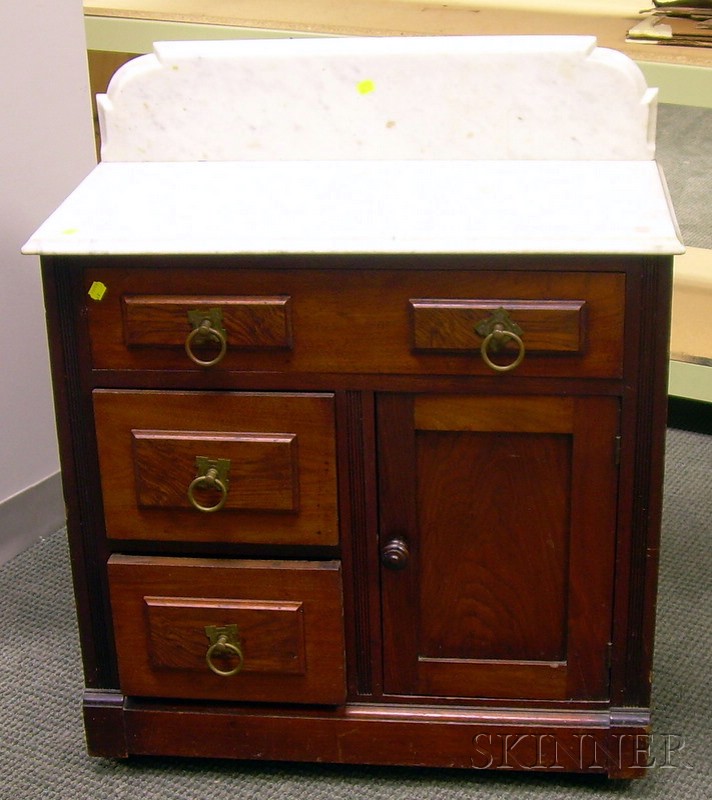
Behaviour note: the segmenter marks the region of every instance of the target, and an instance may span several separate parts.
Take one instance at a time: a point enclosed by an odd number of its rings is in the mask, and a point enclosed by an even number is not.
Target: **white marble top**
[[[621,52],[597,47],[595,36],[437,36],[433,37],[372,37],[155,43],[153,53],[130,61],[115,74],[105,95],[97,97],[104,161],[183,161],[407,159],[486,160],[529,159],[644,160],[653,158],[657,90],[648,88],[639,67]]]
[[[98,97],[103,142],[103,162],[29,241],[25,251],[45,254],[320,253],[681,253],[682,249],[663,182],[654,161],[655,90],[648,88],[638,68],[623,54],[597,47],[594,37],[405,37],[158,43],[153,54],[130,61],[113,78],[106,95]]]
[[[450,253],[611,253],[672,254],[683,251],[658,166],[652,161],[304,161],[248,162],[102,163],[31,238],[23,251],[42,254],[97,254]]]

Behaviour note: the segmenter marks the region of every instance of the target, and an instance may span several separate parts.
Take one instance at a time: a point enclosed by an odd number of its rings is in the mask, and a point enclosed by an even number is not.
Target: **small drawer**
[[[413,349],[425,353],[449,352],[453,353],[478,351],[491,328],[499,324],[506,330],[509,325],[525,343],[527,353],[582,355],[585,349],[586,321],[586,300],[537,300],[447,299],[425,298],[410,300]],[[516,341],[504,342],[504,350],[517,351]]]
[[[101,281],[109,288],[99,301],[86,299],[94,369],[139,369],[268,372],[290,374],[490,375],[522,354],[516,375],[530,376],[615,378],[622,376],[624,335],[625,273],[532,269],[311,269],[303,266],[292,269],[112,270],[95,268],[85,274],[88,292],[94,281]],[[482,347],[497,314],[506,314],[506,334],[497,333]]]
[[[341,574],[339,562],[217,560],[113,555],[108,564],[109,584],[121,689],[126,695],[225,700],[339,704],[346,698]]]
[[[228,346],[232,349],[263,350],[289,350],[293,346],[289,296],[244,296],[240,297],[202,296],[125,295],[121,299],[123,316],[124,340],[128,348],[171,348],[182,347],[189,359],[198,366],[205,366],[221,359]]]
[[[338,542],[338,521],[336,484],[334,399],[332,394],[287,394],[96,390],[93,395],[106,528],[109,538],[233,542],[238,543],[332,545]]]

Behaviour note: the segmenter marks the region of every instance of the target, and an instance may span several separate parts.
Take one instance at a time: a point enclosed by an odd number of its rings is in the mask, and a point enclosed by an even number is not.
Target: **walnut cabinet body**
[[[72,558],[86,678],[84,709],[89,750],[98,755],[158,754],[382,764],[590,771],[627,778],[642,774],[641,742],[649,730],[652,645],[661,493],[671,258],[647,256],[128,256],[44,256],[43,269]],[[500,308],[519,326],[524,357],[516,369],[499,371],[483,361],[478,326]],[[491,362],[504,368],[516,358],[520,345],[510,336]],[[190,313],[212,321],[198,334]]]

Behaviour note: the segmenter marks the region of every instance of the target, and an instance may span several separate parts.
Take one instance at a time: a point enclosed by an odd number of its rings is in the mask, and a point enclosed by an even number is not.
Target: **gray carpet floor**
[[[705,800],[712,795],[712,695],[709,690],[710,654],[712,650],[712,549],[710,540],[712,512],[712,438],[696,432],[669,430],[663,543],[654,687],[655,709],[652,753],[657,764],[643,781],[611,782],[597,777],[407,769],[145,758],[118,761],[90,758],[85,752],[80,711],[82,684],[65,533],[61,531],[41,541],[0,569],[0,792],[2,800],[93,798],[208,798],[214,800],[241,798],[281,798],[397,800],[444,798],[580,798],[611,794],[637,798],[681,798]]]
[[[664,104],[659,106],[656,144],[657,148],[657,159],[663,169],[686,247],[712,248],[712,108],[699,108]]]

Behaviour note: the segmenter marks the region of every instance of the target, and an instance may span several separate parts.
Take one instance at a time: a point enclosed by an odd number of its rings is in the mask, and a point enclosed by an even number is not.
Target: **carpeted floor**
[[[657,160],[662,166],[686,247],[712,248],[712,126],[712,108],[699,108],[664,104],[658,107],[657,146]]]
[[[2,800],[102,799],[179,798],[225,800],[237,798],[280,798],[398,800],[449,798],[579,798],[617,793],[634,798],[678,798],[706,800],[712,792],[712,696],[709,690],[710,653],[712,649],[712,550],[709,533],[712,516],[712,438],[703,434],[671,429],[669,434],[655,679],[655,732],[652,751],[657,763],[644,780],[627,783],[592,777],[499,773],[470,773],[458,771],[142,758],[124,762],[90,758],[85,753],[80,709],[82,682],[65,535],[62,531],[42,541],[0,569],[0,793]]]

